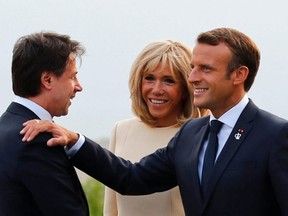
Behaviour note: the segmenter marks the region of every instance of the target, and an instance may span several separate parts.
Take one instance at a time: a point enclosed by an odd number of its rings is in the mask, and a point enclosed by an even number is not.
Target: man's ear
[[[48,89],[51,89],[52,84],[51,83],[51,82],[53,78],[53,74],[51,72],[45,71],[44,71],[41,76],[41,82],[44,87]]]
[[[238,85],[239,84],[244,83],[248,76],[249,72],[249,71],[248,67],[244,66],[242,66],[238,68],[235,71],[234,80],[234,84]]]

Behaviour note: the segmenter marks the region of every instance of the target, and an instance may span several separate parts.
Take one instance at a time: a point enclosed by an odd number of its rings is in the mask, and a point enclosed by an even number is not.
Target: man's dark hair
[[[52,72],[58,77],[62,75],[65,70],[71,54],[73,54],[81,59],[81,56],[85,53],[85,49],[79,42],[70,39],[70,36],[49,32],[40,32],[24,36],[18,39],[13,49],[12,66],[12,78],[13,90],[16,95],[23,97],[35,96],[40,93],[41,83],[41,76],[44,71]]]
[[[241,66],[245,66],[249,68],[249,73],[247,78],[244,84],[245,91],[248,91],[251,87],[253,83],[257,73],[260,63],[260,51],[256,45],[248,36],[237,30],[229,28],[218,28],[213,30],[201,33],[197,38],[197,42],[211,45],[215,46],[222,42],[226,44],[233,54],[232,59],[228,66],[227,70],[228,76],[236,69]]]

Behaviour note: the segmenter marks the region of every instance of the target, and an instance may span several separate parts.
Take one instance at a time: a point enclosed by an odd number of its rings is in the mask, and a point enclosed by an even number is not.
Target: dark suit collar
[[[34,112],[40,119],[45,120],[52,120],[52,116],[51,115],[45,108],[38,104],[34,101],[27,98],[19,97],[21,96],[16,96],[14,102],[18,103],[26,107]]]
[[[210,182],[208,190],[210,190],[208,197],[205,201],[203,210],[204,210],[216,186],[218,181],[222,175],[224,171],[229,164],[233,157],[236,153],[241,144],[245,139],[247,135],[250,131],[252,127],[252,123],[259,109],[249,98],[249,102],[241,114],[239,118],[236,123],[235,127],[233,128],[231,133],[229,137],[216,162],[211,178],[211,182]]]
[[[39,119],[39,117],[32,111],[26,107],[18,103],[14,102],[13,102],[8,106],[7,111],[8,112],[9,112],[13,113],[17,115],[25,116],[26,118],[33,119]]]

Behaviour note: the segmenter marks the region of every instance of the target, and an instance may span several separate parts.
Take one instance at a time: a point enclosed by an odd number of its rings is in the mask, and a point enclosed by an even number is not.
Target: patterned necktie
[[[218,148],[218,139],[217,135],[220,130],[220,129],[223,124],[223,123],[217,120],[212,120],[211,123],[209,135],[209,139],[208,144],[206,149],[204,158],[202,174],[202,178],[201,182],[203,194],[205,195],[207,191],[207,187],[209,180],[210,177],[213,170],[214,165],[217,152]]]

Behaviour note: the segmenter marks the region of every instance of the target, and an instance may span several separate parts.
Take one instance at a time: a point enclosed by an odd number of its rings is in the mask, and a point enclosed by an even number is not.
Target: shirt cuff
[[[79,137],[79,138],[75,144],[70,148],[69,149],[66,145],[65,147],[65,151],[68,157],[70,158],[74,156],[82,146],[83,145],[85,141],[85,137],[82,134],[78,133]]]

